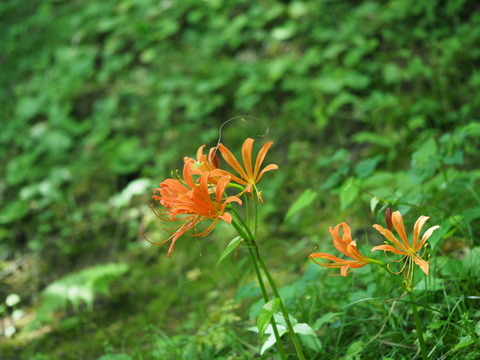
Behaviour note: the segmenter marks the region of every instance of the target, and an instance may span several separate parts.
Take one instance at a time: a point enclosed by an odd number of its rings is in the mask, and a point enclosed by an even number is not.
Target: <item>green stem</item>
[[[250,229],[240,216],[233,210],[233,212],[242,224],[248,235],[249,242],[255,250],[255,254],[266,276],[270,286],[275,296],[275,297],[279,299],[279,304],[287,326],[289,334],[296,350],[297,355],[300,360],[306,360],[300,343],[295,333],[292,325],[290,321],[288,313],[284,305],[277,288],[276,284],[269,271],[259,251],[259,249],[255,241],[255,238]],[[237,223],[236,226],[237,231],[239,231]],[[257,223],[257,219],[255,217],[255,223]],[[255,211],[255,215],[258,213]]]
[[[409,292],[411,305],[413,313],[416,326],[418,341],[419,339],[419,345],[421,350],[422,358],[424,360],[428,360],[428,355],[423,335],[423,329],[419,316],[416,303],[415,301],[415,297],[412,291]]]
[[[265,303],[267,303],[269,300],[261,275],[255,256],[254,252],[251,246],[248,247],[252,262],[254,266],[257,277],[260,285]],[[278,331],[277,325],[273,316],[270,321],[276,339],[281,357],[284,360],[287,358],[286,355],[281,337]]]
[[[254,268],[262,294],[265,304],[269,301],[268,295],[258,265],[257,260],[255,256],[251,242],[252,242],[246,234],[235,221],[231,221],[233,225],[239,234],[243,238],[248,242],[249,242],[248,246],[249,252]],[[287,358],[281,337],[278,331],[277,325],[273,316],[270,321],[280,354],[282,360],[286,360]]]
[[[417,336],[423,360],[428,360],[428,355],[423,335],[423,327],[420,320],[414,294],[413,295],[413,291],[408,284],[406,286],[400,282],[398,278],[392,272],[388,267],[384,265],[379,265],[383,268],[390,274],[395,281],[405,287],[406,292],[410,295],[410,301],[414,317],[417,332]],[[412,282],[413,284],[413,277]]]
[[[302,360],[306,360],[300,343],[295,333],[292,325],[289,318],[289,315],[284,305],[277,288],[276,284],[269,271],[259,251],[258,246],[254,242],[255,253],[260,264],[266,276],[271,287],[275,297],[279,299],[279,304],[287,326],[288,330],[289,330],[289,334],[293,342],[299,359]]]

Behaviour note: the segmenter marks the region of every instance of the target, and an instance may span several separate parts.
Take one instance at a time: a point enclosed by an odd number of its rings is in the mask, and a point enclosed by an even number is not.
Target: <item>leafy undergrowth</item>
[[[130,262],[129,271],[111,283],[109,297],[98,295],[91,311],[87,305],[56,312],[51,322],[31,330],[20,322],[18,332],[11,340],[2,342],[0,349],[3,359],[139,359],[225,359],[276,358],[271,351],[260,357],[259,352],[261,343],[256,333],[247,330],[253,326],[262,302],[244,249],[240,250],[237,260],[229,256],[218,267],[214,266],[222,250],[217,244],[223,240],[215,236],[199,245],[192,238],[190,245],[183,244],[192,251],[177,251],[172,260],[165,257],[165,248],[141,245],[120,256],[119,260]],[[405,298],[391,301],[401,295],[400,290],[374,269],[359,269],[347,279],[329,276],[315,264],[309,264],[298,250],[309,245],[311,240],[300,240],[289,253],[284,243],[278,242],[272,247],[267,246],[267,261],[275,265],[274,276],[280,280],[282,295],[291,313],[298,321],[310,324],[316,332],[319,341],[315,351],[304,338],[305,349],[309,359],[355,359],[375,357],[385,359],[410,359],[417,350],[415,329],[409,304]],[[427,347],[432,351],[432,358],[475,359],[480,354],[474,340],[480,329],[480,314],[476,305],[479,296],[477,284],[480,248],[475,248],[454,257],[438,256],[431,259],[433,275],[417,285],[416,292],[426,330]],[[278,258],[287,256],[293,261],[279,264]],[[28,314],[36,309],[21,307]]]

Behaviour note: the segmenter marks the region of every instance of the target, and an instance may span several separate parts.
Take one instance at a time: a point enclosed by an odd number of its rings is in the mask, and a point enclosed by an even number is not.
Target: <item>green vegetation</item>
[[[473,0],[432,1],[262,0],[101,1],[13,0],[0,2],[0,30],[3,38],[0,63],[0,358],[9,360],[94,359],[278,359],[275,347],[260,356],[262,344],[255,329],[264,302],[245,248],[218,259],[236,234],[233,228],[220,223],[210,236],[197,240],[187,236],[178,241],[171,260],[167,256],[168,245],[154,246],[146,242],[166,239],[162,226],[149,207],[152,191],[202,145],[216,146],[221,125],[231,118],[222,128],[221,141],[237,154],[246,137],[274,142],[266,160],[280,168],[259,183],[265,202],[260,209],[258,243],[295,325],[308,324],[316,334],[301,337],[307,359],[420,359],[413,315],[408,297],[398,298],[402,291],[377,267],[360,268],[346,278],[329,276],[327,271],[306,259],[312,251],[333,252],[328,228],[346,220],[362,253],[384,241],[370,225],[383,224],[386,207],[401,211],[409,230],[420,215],[430,215],[429,225],[441,225],[429,240],[430,274],[415,285],[414,291],[429,356],[433,359],[480,359],[480,116],[480,6]],[[294,348],[285,340],[287,354],[294,355]]]

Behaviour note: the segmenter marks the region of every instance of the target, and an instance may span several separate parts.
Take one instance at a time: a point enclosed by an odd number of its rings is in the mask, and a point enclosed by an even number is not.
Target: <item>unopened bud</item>
[[[391,231],[392,231],[392,212],[390,208],[387,208],[385,214],[385,220],[387,228]]]

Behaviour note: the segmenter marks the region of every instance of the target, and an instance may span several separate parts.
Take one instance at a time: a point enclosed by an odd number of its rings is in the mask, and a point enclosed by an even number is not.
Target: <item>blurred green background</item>
[[[347,220],[360,238],[371,236],[371,224],[381,219],[387,206],[411,215],[409,226],[421,214],[432,216],[429,224],[442,224],[431,249],[460,273],[436,272],[459,294],[478,296],[478,268],[463,261],[478,259],[480,221],[479,158],[480,142],[480,5],[476,0],[429,1],[407,0],[373,1],[323,0],[312,1],[245,0],[124,0],[112,1],[12,0],[0,2],[0,124],[0,354],[2,359],[102,359],[252,358],[260,344],[257,336],[245,329],[255,324],[248,310],[259,298],[246,256],[225,260],[216,268],[216,260],[235,233],[226,225],[205,239],[181,238],[171,259],[166,258],[167,245],[155,247],[144,240],[143,234],[155,242],[165,236],[148,206],[153,188],[182,165],[184,155],[193,156],[200,145],[216,146],[221,124],[234,117],[244,116],[223,126],[222,142],[238,154],[245,137],[255,137],[257,146],[267,140],[275,143],[265,161],[278,164],[280,170],[267,174],[260,184],[266,203],[261,207],[263,248],[281,286],[302,281],[302,290],[287,294],[293,315],[310,324],[335,304],[327,300],[299,306],[318,294],[321,281],[340,284],[342,279],[326,278],[323,269],[308,268],[307,253],[330,242],[326,228]],[[351,330],[322,339],[321,323],[317,329],[324,346],[332,341],[329,358],[348,358],[345,349],[363,339],[361,333],[345,341]],[[459,344],[460,332],[436,349],[440,355]],[[364,341],[365,358],[380,358],[376,348]],[[348,285],[365,291],[368,282]],[[462,317],[472,304],[462,301]],[[347,301],[339,287],[338,302]],[[311,350],[311,359],[322,352]]]

